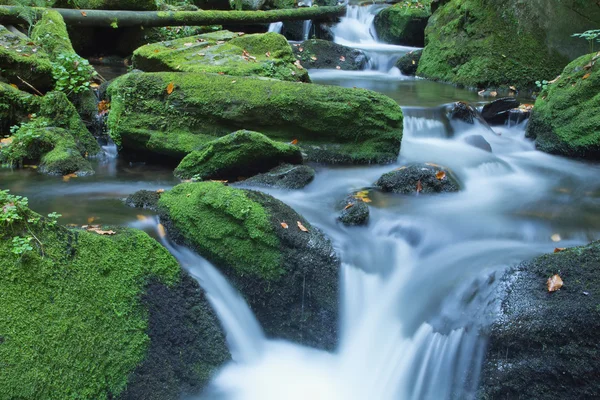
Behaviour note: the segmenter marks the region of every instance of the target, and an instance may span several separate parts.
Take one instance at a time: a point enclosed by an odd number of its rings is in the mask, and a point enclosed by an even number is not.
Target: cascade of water
[[[283,22],[279,21],[280,22],[275,22],[270,24],[268,30],[268,32],[281,33],[281,31],[283,26]]]
[[[310,30],[312,26],[312,21],[310,20],[306,20],[304,21],[303,22],[303,40],[309,40]],[[311,7],[312,5],[312,0],[305,0],[304,3],[306,6]]]

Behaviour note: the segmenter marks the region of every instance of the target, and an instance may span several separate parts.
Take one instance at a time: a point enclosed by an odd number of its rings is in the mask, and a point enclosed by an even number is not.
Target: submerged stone
[[[315,176],[315,172],[314,169],[306,165],[299,165],[283,164],[265,173],[259,174],[247,179],[242,182],[245,185],[264,187],[269,187],[285,189],[300,189],[312,182]]]
[[[426,194],[456,192],[460,190],[458,181],[452,172],[446,168],[435,164],[427,163],[423,164],[416,164],[405,166],[385,174],[374,184],[383,191],[404,194]]]
[[[249,177],[268,170],[283,163],[302,164],[302,155],[298,147],[288,144],[274,141],[260,133],[244,130],[240,130],[207,143],[198,150],[193,151],[184,158],[175,170],[175,176],[184,179],[194,178],[200,180],[225,180],[234,181],[242,177]]]
[[[474,107],[469,104],[465,102],[460,101],[452,104],[449,109],[448,114],[448,118],[452,120],[459,120],[469,124],[474,124],[475,119],[477,119],[477,111]]]
[[[226,31],[219,31],[184,38],[146,45],[136,50],[133,55],[133,67],[149,72],[173,71],[186,72],[201,72],[216,73],[237,76],[258,76],[290,81],[298,81],[309,82],[307,71],[294,65],[295,61],[290,45],[284,37],[276,33],[254,34],[243,34]]]
[[[182,183],[162,194],[159,203],[159,213],[169,235],[176,240],[189,246],[216,265],[245,298],[268,335],[320,348],[333,349],[337,339],[338,295],[338,275],[340,263],[329,240],[319,231],[288,206],[270,196],[263,193],[232,188],[217,182]]]
[[[373,23],[378,38],[384,42],[392,44],[410,46],[423,47],[425,39],[425,30],[429,18],[431,14],[427,6],[422,3],[429,2],[426,0],[422,2],[402,2],[383,9],[376,15]]]
[[[355,49],[338,44],[331,41],[316,39],[311,39],[292,46],[294,53],[301,63],[304,68],[311,69],[329,69],[352,70],[362,70],[366,68],[368,60],[366,54],[361,50]]]
[[[402,111],[396,102],[386,96],[367,90],[241,77],[234,77],[197,73],[130,73],[115,80],[108,89],[111,99],[111,110],[108,121],[111,136],[116,143],[126,149],[141,150],[180,159],[214,139],[240,129],[256,130],[275,140],[288,142],[297,141],[307,160],[332,164],[369,163],[387,163],[395,161],[399,153],[403,124]],[[172,84],[172,93],[167,92]]]
[[[600,54],[593,53],[575,60],[566,67],[557,81],[549,85],[548,89],[537,98],[526,132],[526,136],[535,140],[536,148],[545,152],[571,157],[600,160]]]

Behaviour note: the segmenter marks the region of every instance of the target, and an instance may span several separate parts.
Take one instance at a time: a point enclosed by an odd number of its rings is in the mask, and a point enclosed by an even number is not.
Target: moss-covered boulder
[[[313,181],[315,174],[314,169],[306,165],[301,165],[283,164],[267,172],[256,175],[243,181],[244,185],[263,187],[268,187],[286,189],[299,189],[303,188]]]
[[[75,53],[67,31],[66,26],[62,17],[59,13],[53,10],[47,10],[42,13],[40,18],[33,27],[31,34],[31,38],[35,43],[43,48],[48,54],[53,61],[61,54]]]
[[[529,399],[533,400],[568,399],[595,399],[600,391],[600,381],[598,377],[600,366],[598,335],[600,328],[600,276],[598,269],[600,262],[600,242],[594,242],[589,245],[542,256],[533,260],[522,263],[505,274],[497,294],[501,301],[494,313],[497,317],[491,328],[491,335],[482,372],[479,399]],[[548,292],[547,279],[558,273],[565,284],[559,291]]]
[[[206,382],[212,371],[228,358],[223,336],[214,315],[197,284],[183,272],[168,251],[142,231],[116,227],[116,235],[106,236],[78,229],[67,229],[29,210],[26,200],[0,190],[0,209],[3,213],[0,225],[0,308],[0,399],[136,399],[145,398],[177,400],[185,390],[195,391]]]
[[[79,176],[92,175],[94,171],[89,161],[83,157],[77,147],[72,135],[63,129],[59,128],[47,127],[49,128],[35,129],[28,133],[36,138],[28,142],[27,154],[25,161],[32,163],[39,163],[39,168],[40,172],[50,175],[62,176],[73,173]],[[40,155],[39,159],[33,159],[28,157],[47,149],[49,150]],[[27,141],[18,131],[16,135],[23,143]],[[13,141],[12,146],[18,146],[18,142]],[[22,127],[20,130],[27,129]]]
[[[515,86],[519,89],[535,88],[534,81],[542,79],[554,79],[570,60],[584,54],[586,47],[585,41],[571,37],[571,34],[597,28],[600,23],[600,9],[594,3],[576,0],[555,1],[551,0],[534,0],[530,1],[450,0],[438,8],[430,19],[426,32],[426,46],[419,64],[418,75],[427,78],[455,83],[469,87],[502,87]]]
[[[32,89],[22,81],[27,82],[38,90],[44,92],[52,88],[54,83],[52,75],[52,68],[50,60],[47,53],[37,44],[26,37],[12,33],[0,24],[0,78],[8,83],[16,85],[23,90],[29,91]]]
[[[430,15],[429,5],[430,1],[420,1],[418,2],[400,2],[390,7],[385,8],[376,15],[374,21],[374,27],[378,37],[382,41],[388,43],[409,46],[423,47],[425,39],[425,30]]]
[[[4,133],[8,133],[11,126],[16,125],[26,120],[32,106],[35,101],[34,96],[26,92],[24,92],[4,82],[0,82],[0,132]]]
[[[146,45],[136,50],[133,56],[133,67],[149,72],[171,71],[216,73],[237,76],[258,76],[290,81],[309,81],[307,72],[294,65],[295,60],[290,46],[284,37],[276,33],[254,34],[247,35],[225,31],[219,31],[185,38]]]
[[[422,50],[414,50],[416,51],[411,51],[399,58],[395,65],[400,71],[404,75],[408,76],[412,76],[416,75],[418,67],[419,62],[422,54]]]
[[[460,191],[460,186],[458,180],[450,170],[436,164],[430,163],[415,164],[404,166],[383,175],[378,180],[375,185],[385,192],[405,194],[429,194],[455,192]]]
[[[175,175],[180,178],[185,179],[195,178],[201,180],[225,180],[234,181],[242,177],[252,176],[258,173],[265,172],[283,163],[302,164],[302,154],[297,146],[273,141],[261,133],[244,130],[240,130],[205,144],[201,149],[193,151],[184,158],[175,170]]]
[[[361,70],[366,68],[368,60],[366,54],[361,50],[355,49],[338,44],[331,41],[316,39],[311,39],[292,46],[294,53],[304,68],[311,69],[330,69],[353,70]]]
[[[596,160],[600,160],[600,53],[584,56],[572,62],[566,67],[557,81],[549,86],[537,99],[527,129],[526,136],[534,139],[538,149],[549,153]]]
[[[395,161],[399,152],[403,124],[402,111],[396,102],[386,96],[367,90],[260,79],[195,73],[130,73],[115,80],[108,89],[112,99],[108,123],[112,139],[123,148],[147,151],[180,159],[210,141],[240,129],[246,129],[261,132],[274,140],[290,142],[296,139],[308,160],[331,163],[385,163]],[[169,95],[170,84],[174,90]]]
[[[328,239],[288,206],[268,195],[258,192],[232,188],[217,182],[182,183],[162,194],[159,203],[159,212],[169,234],[177,241],[184,243],[215,264],[223,272],[249,303],[250,307],[269,336],[283,338],[321,348],[332,349],[336,341],[338,306],[338,271],[340,263]]]
[[[56,0],[53,7],[72,8],[90,9],[109,10],[123,10],[146,11],[157,10],[157,2],[154,0],[79,0],[75,1],[69,0]]]

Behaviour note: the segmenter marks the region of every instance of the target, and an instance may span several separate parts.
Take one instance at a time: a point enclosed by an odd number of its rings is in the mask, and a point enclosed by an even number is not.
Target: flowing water
[[[491,128],[477,121],[472,125],[447,119],[444,104],[458,100],[478,101],[477,95],[448,86],[414,79],[398,79],[388,72],[368,71],[353,75],[331,73],[320,81],[342,85],[368,87],[392,96],[403,108],[405,119],[401,153],[396,165],[353,167],[317,167],[315,182],[300,191],[266,190],[272,195],[287,203],[330,237],[343,262],[340,274],[340,335],[337,350],[327,352],[273,338],[267,338],[245,302],[211,264],[189,250],[162,239],[164,244],[201,283],[225,330],[233,359],[218,372],[206,392],[194,398],[245,400],[297,399],[358,400],[436,400],[473,398],[487,339],[479,331],[493,318],[494,278],[511,264],[560,247],[582,244],[600,237],[600,167],[537,152],[524,135],[526,122]],[[143,164],[114,157],[114,147],[106,143],[104,156],[94,161],[96,176],[69,180],[41,175],[32,169],[18,170],[0,169],[1,188],[29,197],[31,206],[41,213],[59,212],[63,223],[85,224],[92,220],[96,223],[129,225],[145,229],[155,236],[156,220],[135,217],[142,212],[124,206],[121,198],[140,189],[167,189],[176,184],[171,168]],[[458,193],[431,196],[417,195],[404,196],[371,192],[370,223],[365,227],[344,227],[336,221],[336,204],[353,190],[371,187],[381,174],[410,162],[433,162],[450,168],[460,179],[462,190]],[[478,135],[490,144],[492,153],[470,145],[468,138]],[[358,20],[362,10],[349,9],[356,14],[353,25],[367,25]],[[356,27],[362,34],[369,31],[369,26]],[[352,25],[343,20],[335,34],[342,34],[342,24]]]

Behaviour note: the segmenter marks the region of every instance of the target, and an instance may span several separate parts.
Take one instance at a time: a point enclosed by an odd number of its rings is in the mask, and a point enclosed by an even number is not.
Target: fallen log
[[[54,8],[54,10],[61,14],[66,24],[72,26],[125,28],[142,26],[147,27],[219,25],[242,25],[293,20],[328,20],[345,15],[346,6],[309,7],[263,11],[230,11],[212,10],[190,11],[137,11],[105,10],[85,10]],[[0,6],[0,24],[14,24],[27,22],[20,15],[20,9],[12,6]],[[40,13],[45,8],[33,8]]]

